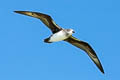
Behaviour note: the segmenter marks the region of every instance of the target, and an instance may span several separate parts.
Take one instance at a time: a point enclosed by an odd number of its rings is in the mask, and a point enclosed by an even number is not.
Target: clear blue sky
[[[119,49],[120,41],[120,0],[1,0],[0,3],[0,80],[119,80],[120,72],[120,53]],[[89,43],[93,47],[97,54],[103,66],[105,71],[105,75],[103,75],[93,63],[90,59],[85,52],[63,41],[50,44],[44,43],[43,40],[48,37],[49,37],[51,33],[49,29],[41,22],[37,19],[26,16],[13,13],[14,10],[20,10],[35,11],[45,13],[51,15],[57,24],[64,28],[73,28],[76,32],[74,36]]]

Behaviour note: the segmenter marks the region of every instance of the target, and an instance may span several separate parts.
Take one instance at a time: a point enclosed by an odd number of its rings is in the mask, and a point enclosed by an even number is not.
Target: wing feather
[[[50,16],[45,14],[36,12],[26,11],[13,11],[20,14],[22,14],[33,17],[40,19],[49,29],[51,29],[52,32],[55,33],[61,30],[62,28],[57,25]]]
[[[64,41],[66,41],[79,48],[85,51],[96,65],[100,70],[103,74],[104,72],[103,68],[95,52],[89,44],[85,42],[81,41],[76,38],[72,36],[70,37],[69,38]]]

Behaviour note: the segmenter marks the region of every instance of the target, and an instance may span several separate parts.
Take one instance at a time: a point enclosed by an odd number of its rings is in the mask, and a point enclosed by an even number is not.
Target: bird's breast
[[[51,42],[55,42],[64,40],[69,37],[65,34],[68,34],[63,31],[60,31],[56,33],[51,36],[49,41]]]

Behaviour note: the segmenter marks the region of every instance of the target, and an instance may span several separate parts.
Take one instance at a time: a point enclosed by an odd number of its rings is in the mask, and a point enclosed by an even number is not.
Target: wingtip
[[[13,11],[16,13],[22,13],[24,11]]]
[[[15,13],[27,15],[27,14],[25,13],[29,11],[14,11]]]
[[[101,70],[102,73],[105,74],[104,70]]]
[[[20,11],[14,11],[12,12],[18,13]]]
[[[102,68],[101,71],[104,75],[105,73],[103,69]]]
[[[104,70],[101,64],[101,62],[99,67],[98,65],[98,67],[103,74],[105,74]]]

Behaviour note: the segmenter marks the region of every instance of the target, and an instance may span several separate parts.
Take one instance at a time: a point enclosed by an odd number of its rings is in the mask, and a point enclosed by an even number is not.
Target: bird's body
[[[44,42],[49,43],[60,41],[65,41],[77,47],[78,48],[79,48],[85,51],[92,60],[100,70],[103,74],[104,72],[103,68],[102,66],[96,54],[96,53],[89,44],[74,37],[71,35],[75,32],[71,29],[64,29],[57,25],[49,15],[41,13],[28,11],[14,11],[17,13],[22,14],[33,17],[40,19],[52,32],[53,34],[48,38],[44,40]]]
[[[60,30],[60,31],[53,34],[48,38],[44,40],[48,40],[46,41],[44,41],[50,43],[64,40],[66,39],[73,34],[73,30],[71,29],[63,29],[65,30]],[[69,30],[69,31],[68,32],[68,30]]]

